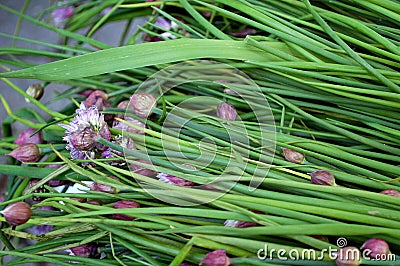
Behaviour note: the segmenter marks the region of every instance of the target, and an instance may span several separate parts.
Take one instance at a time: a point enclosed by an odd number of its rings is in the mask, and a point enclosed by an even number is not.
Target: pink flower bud
[[[159,173],[158,175],[157,173],[157,178],[162,182],[178,186],[186,187],[190,187],[194,186],[194,183],[190,181],[168,174],[164,173]]]
[[[68,18],[73,15],[74,11],[74,7],[72,6],[65,6],[67,7],[63,7],[53,10],[53,13],[52,11],[51,15],[54,21],[57,25],[61,23],[64,20]]]
[[[103,184],[98,183],[94,182],[90,187],[90,189],[94,191],[98,191],[102,192],[109,193],[113,194],[117,192],[117,190],[113,187]],[[110,176],[108,177],[115,180],[119,180],[119,179],[113,176]]]
[[[97,134],[92,128],[88,127],[81,131],[77,131],[77,132],[71,134],[69,139],[71,144],[78,150],[83,151],[89,151],[93,148],[95,147],[97,139]]]
[[[360,265],[361,261],[361,254],[360,250],[355,247],[349,246],[341,249],[337,252],[335,261],[337,266],[356,266]]]
[[[375,259],[379,259],[383,257],[382,255],[386,255],[391,254],[388,243],[385,241],[381,239],[377,238],[373,238],[364,242],[360,249],[364,251],[363,254],[364,254],[370,258]]]
[[[85,90],[78,93],[80,95],[87,97],[95,90],[89,89],[87,90]]]
[[[230,259],[226,254],[226,250],[216,250],[206,254],[206,258],[200,261],[199,265],[203,265],[204,264],[207,266],[229,266],[231,262],[230,263]]]
[[[230,104],[226,102],[221,102],[217,107],[217,116],[222,119],[226,120],[230,120],[232,121],[236,119],[237,115],[236,109]]]
[[[283,153],[285,158],[287,161],[295,163],[300,164],[304,161],[304,154],[301,153],[287,148],[282,148]]]
[[[325,185],[331,186],[335,185],[335,180],[334,175],[330,172],[326,170],[316,170],[310,174],[311,178],[311,182],[312,184]]]
[[[155,177],[157,174],[157,172],[153,170],[144,168],[143,166],[135,164],[130,164],[131,171],[132,171],[138,174],[149,177]],[[140,159],[136,161],[147,164],[152,165],[152,163],[148,161]]]
[[[29,128],[20,133],[18,137],[15,141],[14,143],[19,145],[26,144],[39,144],[43,143],[43,139],[42,134],[40,131],[36,134],[31,137],[29,136],[32,135],[36,130],[37,129]]]
[[[134,201],[130,200],[120,200],[113,205],[113,208],[117,209],[128,208],[139,208],[140,206],[140,204]],[[113,218],[119,220],[124,220],[131,221],[135,219],[135,217],[130,216],[122,214],[113,214]]]
[[[121,101],[117,106],[117,108],[122,109],[126,111],[126,109],[127,109],[129,105],[129,101],[127,100],[123,101]],[[115,116],[115,118],[119,118],[123,119],[125,115],[119,114]],[[113,127],[117,124],[121,122],[114,120],[113,125]]]
[[[100,256],[99,250],[97,245],[93,243],[88,243],[76,247],[70,248],[71,252],[76,256],[78,256],[88,258],[99,258]]]
[[[25,223],[30,219],[32,212],[30,206],[30,205],[25,202],[16,202],[9,205],[1,212],[5,219],[8,224],[14,226],[20,225]]]
[[[102,91],[100,90],[95,90],[89,95],[87,99],[83,102],[86,108],[88,108],[94,105],[97,107],[99,111],[105,110],[104,109],[104,107],[110,104],[107,102],[108,98],[108,95]]]
[[[140,117],[147,117],[151,114],[153,109],[156,105],[156,100],[154,96],[150,94],[145,94],[135,93],[137,94],[133,94],[130,98],[132,107],[135,114]]]
[[[382,191],[379,193],[383,194],[390,195],[388,196],[400,197],[400,192],[396,190],[392,189],[387,189]]]
[[[39,160],[40,156],[40,151],[37,145],[35,144],[23,144],[18,147],[8,154],[7,155],[12,157],[22,162],[35,162]]]
[[[235,220],[226,220],[224,223],[225,226],[230,227],[239,228],[243,228],[257,226],[257,223],[252,222],[248,222]]]

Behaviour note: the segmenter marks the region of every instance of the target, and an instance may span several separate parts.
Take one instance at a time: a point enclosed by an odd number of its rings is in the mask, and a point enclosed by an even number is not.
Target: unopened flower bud
[[[90,94],[87,99],[83,102],[86,107],[87,108],[88,108],[94,105],[101,111],[105,109],[103,108],[108,106],[106,105],[109,105],[107,101],[108,99],[108,95],[102,91],[100,90],[96,90],[91,93]]]
[[[236,109],[230,104],[226,102],[221,102],[217,107],[217,116],[222,119],[226,120],[230,120],[232,121],[236,119],[237,115]]]
[[[8,156],[10,156],[22,162],[35,162],[39,160],[40,156],[40,151],[37,145],[35,144],[23,144],[18,147],[8,154]]]
[[[93,243],[88,243],[76,247],[70,248],[71,252],[76,256],[78,256],[88,258],[98,258],[100,257],[100,253],[97,245]]]
[[[31,137],[30,137],[36,130],[37,129],[29,128],[20,133],[14,143],[19,145],[31,143],[29,144],[39,144],[43,143],[43,139],[42,134],[43,133],[39,132]]]
[[[125,100],[121,102],[116,106],[118,107],[116,108],[123,109],[125,113],[126,112],[126,108],[127,109],[129,105],[129,101],[127,100]],[[120,119],[124,118],[124,115],[123,114],[119,114],[114,117],[116,118],[122,118]],[[119,121],[115,120],[114,119],[113,126],[114,126],[120,123]]]
[[[139,208],[140,206],[140,204],[134,201],[130,200],[120,200],[113,205],[113,208],[117,209],[128,208]],[[113,218],[119,220],[124,220],[131,221],[135,219],[135,217],[130,216],[122,214],[113,214]]]
[[[52,14],[51,12],[51,16],[53,19],[55,24],[58,25],[64,20],[68,18],[73,15],[74,11],[75,10],[73,6],[65,6],[67,7],[63,7],[53,10]]]
[[[134,94],[130,97],[131,105],[135,114],[140,117],[147,117],[151,114],[153,109],[156,105],[156,100],[154,96],[150,94],[145,94],[138,93]]]
[[[310,174],[311,176],[311,182],[312,184],[325,185],[331,186],[335,185],[335,180],[334,175],[330,172],[326,170],[316,170]]]
[[[282,148],[283,153],[285,158],[287,161],[295,163],[300,164],[304,161],[304,154],[301,153],[293,150],[291,149],[286,148]]]
[[[400,192],[396,190],[392,189],[387,189],[382,191],[379,193],[383,194],[390,195],[388,196],[400,197]]]
[[[360,265],[361,261],[361,254],[360,250],[355,247],[349,246],[348,246],[339,250],[336,255],[336,259],[335,261],[337,266],[356,266]]]
[[[25,202],[16,202],[9,205],[1,212],[5,219],[8,224],[14,226],[20,225],[25,223],[30,219],[32,212],[30,206],[30,205]]]
[[[81,95],[85,97],[87,97],[95,90],[89,89],[82,91],[77,94]]]
[[[206,258],[200,261],[199,265],[214,266],[229,266],[231,262],[230,263],[230,259],[226,254],[226,250],[216,250],[206,254]]]
[[[135,164],[130,164],[130,170],[138,174],[149,177],[155,177],[157,174],[157,172],[153,170],[145,168],[143,166]],[[152,165],[152,163],[148,161],[140,159],[136,161],[147,164]]]
[[[250,227],[257,226],[257,223],[253,222],[249,222],[234,220],[226,220],[224,223],[224,225],[228,227],[241,228],[245,228]]]
[[[96,146],[97,135],[96,133],[92,128],[88,127],[84,129],[84,130],[73,133],[70,136],[70,143],[78,150],[85,151],[89,151]]]
[[[158,176],[157,177],[161,182],[170,184],[178,186],[186,187],[190,187],[194,186],[194,183],[190,181],[168,174],[164,173],[160,173],[156,175]]]
[[[42,98],[44,90],[44,88],[43,84],[33,84],[29,86],[26,91],[27,94],[37,100],[40,100]],[[26,101],[29,102],[30,102],[29,99],[25,98]]]
[[[90,189],[94,191],[98,191],[102,192],[109,193],[113,194],[117,192],[116,188],[112,187],[108,185],[98,183],[94,182],[90,187]],[[119,179],[113,176],[109,176],[109,178],[116,180],[118,180]]]
[[[389,254],[391,254],[388,243],[385,241],[381,239],[377,238],[373,238],[364,242],[362,246],[361,245],[361,250],[363,250],[363,254],[364,254],[370,258],[375,259],[380,259]]]

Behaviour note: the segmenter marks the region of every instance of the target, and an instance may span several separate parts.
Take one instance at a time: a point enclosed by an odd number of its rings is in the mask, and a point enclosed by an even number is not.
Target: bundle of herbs
[[[400,60],[399,2],[392,0],[328,1],[185,0],[139,1],[132,0],[80,1],[75,0],[56,3],[35,17],[24,14],[32,3],[27,0],[21,12],[0,4],[2,9],[36,25],[58,33],[60,42],[56,44],[2,33],[3,37],[43,46],[43,50],[17,47],[1,47],[2,82],[31,103],[16,112],[0,94],[8,116],[2,123],[4,138],[0,141],[2,155],[9,156],[9,164],[0,166],[0,173],[8,176],[7,190],[2,204],[1,258],[8,257],[6,266],[32,262],[46,262],[62,265],[77,263],[88,265],[353,265],[365,264],[394,265],[399,262],[400,240],[399,124]],[[115,21],[127,22],[116,48],[92,38],[95,33]],[[54,111],[39,99],[50,84],[62,84],[68,88],[51,102],[68,101],[67,106]],[[10,78],[41,80],[27,89],[18,87]],[[54,61],[40,65],[22,60],[28,54]],[[13,123],[23,123],[27,129],[18,135],[10,130]],[[144,22],[133,34],[130,27],[137,19]],[[18,240],[31,239],[31,245],[20,246]]]

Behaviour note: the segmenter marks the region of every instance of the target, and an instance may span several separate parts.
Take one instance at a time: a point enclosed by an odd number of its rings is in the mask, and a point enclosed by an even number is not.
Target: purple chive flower
[[[75,10],[73,6],[67,6],[65,7],[61,7],[56,9],[52,11],[51,16],[54,21],[54,22],[56,25],[60,25],[64,20],[72,16]]]
[[[76,247],[70,248],[71,251],[73,255],[88,258],[99,258],[100,256],[99,250],[97,245],[93,243],[88,243]]]
[[[58,124],[62,127],[66,129],[63,140],[67,141],[66,149],[70,151],[71,157],[73,159],[80,159],[95,158],[97,152],[105,151],[106,147],[97,142],[97,138],[101,137],[107,140],[111,140],[111,134],[107,124],[104,120],[104,115],[100,115],[97,106],[92,106],[88,108],[82,103],[79,109],[76,111],[77,115],[69,124]]]
[[[164,173],[158,173],[157,176],[158,180],[162,182],[178,186],[189,187],[195,186],[194,185],[194,183],[190,181],[168,174]]]
[[[229,266],[231,262],[230,263],[230,259],[226,254],[226,250],[217,250],[207,253],[205,259],[201,260],[199,264],[199,265],[203,265],[204,264],[207,266]]]
[[[41,131],[31,137],[29,136],[31,135],[37,130],[33,128],[28,128],[20,133],[18,137],[15,141],[14,143],[19,145],[26,144],[39,144],[43,143],[43,139]]]

